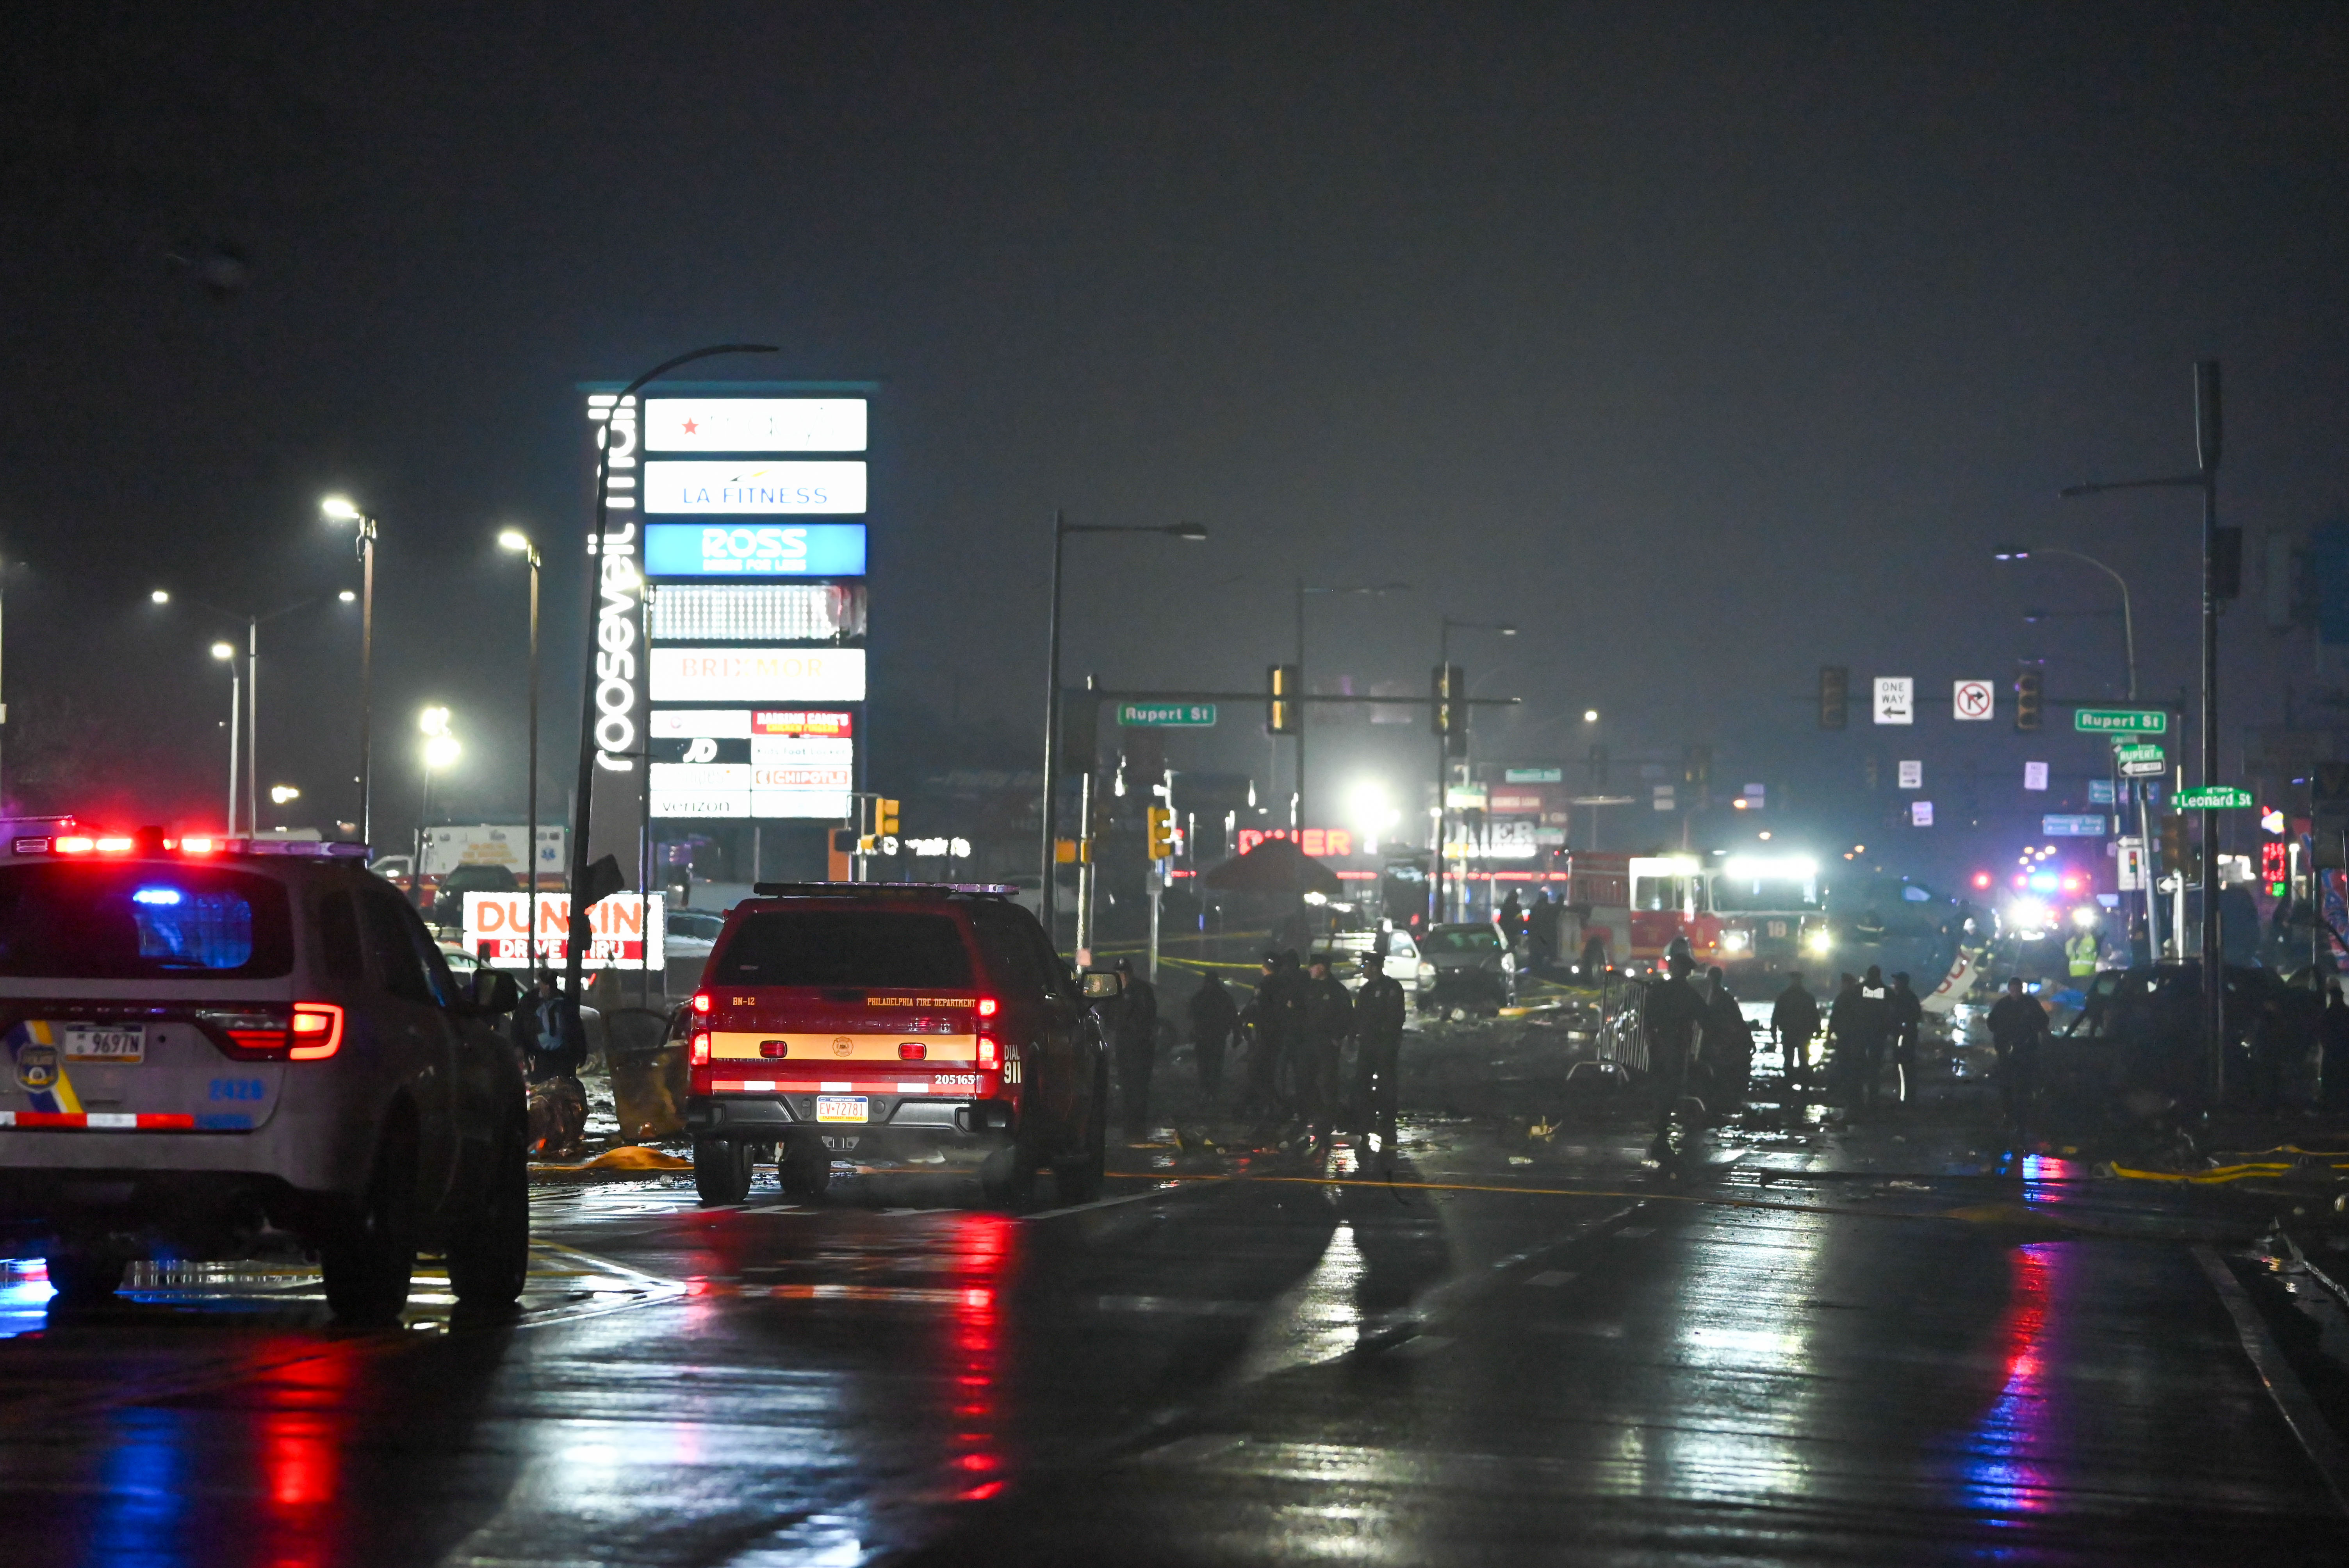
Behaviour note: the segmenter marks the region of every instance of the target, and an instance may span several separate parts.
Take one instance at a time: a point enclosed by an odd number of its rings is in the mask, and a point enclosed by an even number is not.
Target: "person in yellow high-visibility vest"
[[[2081,929],[2065,943],[2065,952],[2069,975],[2075,981],[2092,977],[2096,972],[2100,944],[2093,930]]]

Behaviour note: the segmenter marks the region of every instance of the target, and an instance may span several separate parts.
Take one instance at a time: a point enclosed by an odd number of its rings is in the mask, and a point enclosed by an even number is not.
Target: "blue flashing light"
[[[174,906],[182,903],[184,896],[180,889],[162,886],[151,886],[137,889],[133,894],[133,902],[142,905],[156,906]]]
[[[2047,892],[2058,891],[2060,880],[2057,874],[2052,872],[2042,871],[2033,873],[2029,879],[2030,887],[2036,892]]]

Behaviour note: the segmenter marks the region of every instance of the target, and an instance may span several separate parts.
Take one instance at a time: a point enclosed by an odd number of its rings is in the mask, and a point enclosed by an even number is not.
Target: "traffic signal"
[[[2181,874],[2189,883],[2199,881],[2201,872],[2199,848],[2192,841],[2190,834],[2190,819],[2183,812],[2164,818],[2160,830],[2159,870],[2164,874]]]
[[[1267,727],[1271,734],[1294,735],[1301,732],[1301,673],[1300,666],[1291,664],[1275,664],[1268,668]]]
[[[1171,859],[1174,853],[1174,815],[1170,808],[1152,807],[1146,812],[1149,860],[1158,861]]]
[[[2024,667],[2019,671],[2014,686],[2016,698],[2015,728],[2020,731],[2035,731],[2043,728],[2044,674],[2036,667]]]
[[[1847,666],[1822,666],[1819,672],[1818,687],[1818,727],[1825,730],[1840,730],[1847,727],[1848,708],[1849,674]]]
[[[1468,731],[1467,684],[1464,669],[1459,665],[1446,664],[1435,667],[1432,676],[1432,732],[1445,739],[1445,754],[1451,756],[1466,756]]]
[[[874,805],[874,831],[876,835],[885,836],[895,835],[900,832],[899,822],[900,802],[895,799],[876,799]]]

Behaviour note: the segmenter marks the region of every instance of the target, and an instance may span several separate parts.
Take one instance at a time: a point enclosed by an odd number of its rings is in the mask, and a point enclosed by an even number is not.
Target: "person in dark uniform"
[[[1120,1087],[1123,1126],[1129,1138],[1141,1137],[1146,1129],[1149,1091],[1154,1065],[1157,1011],[1154,989],[1146,979],[1133,973],[1129,960],[1121,959],[1116,966],[1121,978],[1121,994],[1114,1021],[1114,1047]]]
[[[1824,1068],[1826,1085],[1831,1097],[1848,1099],[1851,1080],[1856,1075],[1854,1062],[1860,1050],[1858,1040],[1863,1009],[1857,976],[1847,972],[1839,974],[1837,992],[1828,1009],[1829,1054]]]
[[[1273,1115],[1279,1111],[1278,1068],[1299,1047],[1301,1029],[1302,976],[1296,972],[1289,953],[1267,952],[1257,990],[1241,1016],[1251,1033],[1247,1095],[1247,1109],[1252,1115]]]
[[[527,1088],[527,1109],[532,1147],[549,1158],[568,1159],[580,1152],[587,1109],[585,1090],[577,1076],[588,1057],[588,1044],[577,1002],[559,992],[554,974],[542,970],[533,984],[533,995],[512,1014],[511,1040],[522,1055]]]
[[[1336,1113],[1336,1095],[1340,1053],[1353,1025],[1352,1000],[1341,983],[1330,975],[1326,956],[1316,954],[1302,993],[1302,1046],[1296,1074],[1300,1111],[1310,1134],[1325,1148]]]
[[[1892,1014],[1887,985],[1879,966],[1870,965],[1859,985],[1854,1018],[1855,1058],[1851,1066],[1856,1076],[1850,1101],[1852,1110],[1873,1109],[1880,1091],[1881,1072],[1891,1031]]]
[[[1753,1041],[1751,1028],[1726,982],[1725,969],[1716,965],[1707,970],[1708,989],[1702,1029],[1702,1052],[1709,1099],[1723,1109],[1744,1102],[1751,1075]]]
[[[1201,1092],[1211,1109],[1220,1101],[1225,1055],[1230,1037],[1240,1022],[1238,1011],[1222,980],[1211,974],[1204,975],[1188,1001],[1188,1018]]]
[[[1682,953],[1666,958],[1666,978],[1650,985],[1646,991],[1644,1024],[1651,1071],[1659,1100],[1656,1130],[1649,1150],[1650,1157],[1669,1170],[1676,1165],[1678,1158],[1669,1140],[1671,1119],[1688,1090],[1689,1069],[1704,1014],[1704,1002],[1688,978],[1692,961]]]
[[[2340,980],[2327,982],[2322,1016],[2317,1028],[2320,1047],[2320,1109],[2328,1115],[2349,1111],[2349,1002],[2344,1002]]]
[[[1893,1056],[1896,1066],[1899,1101],[1905,1103],[1909,1099],[1920,1064],[1922,1003],[1910,986],[1910,977],[1905,971],[1893,975],[1893,984],[1887,999],[1893,1040]]]
[[[1364,981],[1353,1002],[1357,1057],[1355,1105],[1363,1133],[1377,1132],[1382,1154],[1392,1154],[1399,1099],[1399,1055],[1406,1012],[1404,995],[1399,982],[1383,975],[1383,954],[1371,951],[1361,960]]]
[[[1807,1075],[1809,1046],[1817,1033],[1820,1016],[1816,1000],[1805,987],[1801,973],[1794,973],[1773,1006],[1771,1030],[1780,1049],[1788,1089],[1798,1088]]]
[[[2046,1013],[2036,1000],[2025,995],[2021,977],[2009,978],[2005,994],[1991,1010],[1988,1025],[1996,1054],[2003,1131],[2017,1144],[2024,1139],[2031,1096],[2036,1086],[2040,1055],[2049,1034]]]

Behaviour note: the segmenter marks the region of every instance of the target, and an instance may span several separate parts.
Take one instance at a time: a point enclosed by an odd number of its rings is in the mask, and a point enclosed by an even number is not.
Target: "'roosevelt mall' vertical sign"
[[[588,414],[599,441],[609,443],[607,516],[595,644],[596,782],[591,854],[616,853],[624,865],[643,865],[649,845],[688,830],[725,843],[742,881],[754,878],[753,852],[770,874],[822,874],[822,829],[849,819],[864,727],[867,614],[867,388],[727,382],[670,385],[624,404],[609,390],[589,392]]]

